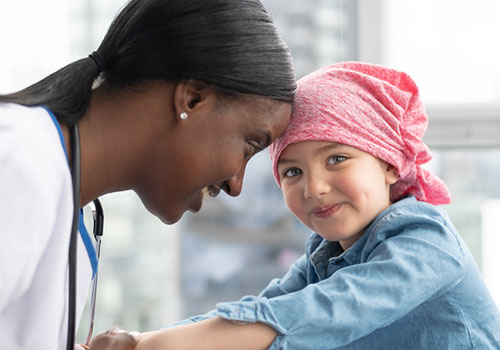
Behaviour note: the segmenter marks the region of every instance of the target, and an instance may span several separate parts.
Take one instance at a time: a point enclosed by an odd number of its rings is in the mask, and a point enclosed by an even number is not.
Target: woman
[[[0,349],[61,348],[73,345],[74,333],[68,311],[72,309],[68,288],[68,250],[71,228],[78,226],[78,212],[73,212],[103,194],[130,189],[137,193],[149,211],[168,224],[177,222],[186,210],[197,212],[202,206],[202,191],[215,197],[221,189],[234,197],[240,193],[245,166],[250,157],[267,146],[282,132],[288,121],[296,85],[289,52],[276,30],[271,19],[258,0],[132,0],[117,15],[98,49],[88,57],[72,63],[37,83],[13,94],[0,96],[0,220],[3,225],[0,237],[8,248],[0,256]],[[80,224],[78,238],[72,241],[77,250],[76,320],[81,313],[96,263],[94,251],[85,228]],[[73,193],[70,169],[74,171],[78,162],[77,143],[80,144],[81,183]]]

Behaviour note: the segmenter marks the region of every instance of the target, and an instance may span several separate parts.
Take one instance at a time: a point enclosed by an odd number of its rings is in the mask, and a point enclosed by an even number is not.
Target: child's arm
[[[307,285],[306,271],[307,267],[307,258],[305,254],[293,264],[283,278],[274,278],[262,292],[258,295],[261,297],[270,298],[285,294],[302,289]],[[167,329],[175,327],[177,328],[176,335],[179,327],[182,326],[189,325],[214,318],[217,314],[217,310],[211,310],[205,314],[191,317],[185,320],[169,325],[162,331],[143,333],[141,336],[154,334],[156,336]],[[229,322],[232,326],[247,325],[242,323],[235,323],[231,321],[226,321],[221,318],[222,321]],[[277,337],[275,332],[273,338]],[[248,325],[252,325],[249,322]],[[263,325],[261,322],[259,325]],[[247,326],[246,328],[251,328]]]
[[[365,257],[351,265],[343,260],[331,262],[331,268],[337,271],[319,282],[312,274],[312,267],[307,260],[298,259],[307,264],[283,279],[270,285],[270,289],[259,297],[246,296],[238,302],[220,303],[214,313],[231,320],[269,324],[276,332],[276,337],[270,348],[297,349],[321,349],[339,347],[349,344],[368,335],[377,329],[382,328],[405,316],[419,305],[435,295],[439,295],[456,285],[463,274],[462,253],[454,235],[438,221],[425,215],[412,214],[414,224],[409,226],[404,215],[391,217],[390,231],[380,233],[385,238],[380,242],[371,243],[363,253]],[[298,290],[293,287],[296,275],[307,276],[308,285]],[[184,328],[188,338],[190,328]],[[327,272],[319,270],[322,275]],[[346,255],[347,260],[353,258]],[[217,335],[223,337],[223,332]]]
[[[276,278],[272,280],[268,285],[258,296],[261,297],[271,298],[301,290],[308,285],[307,276],[307,270],[308,266],[307,262],[309,257],[304,253],[295,263],[293,263],[290,267],[287,273],[281,278]]]
[[[243,349],[246,350],[256,350],[269,348],[276,336],[276,332],[272,328],[261,323],[236,323],[219,317],[209,319],[191,324],[174,327],[158,331],[143,333],[140,337],[138,344],[134,350],[153,350],[168,349],[183,350],[200,349],[209,350],[213,349],[222,350],[226,349],[231,350]]]

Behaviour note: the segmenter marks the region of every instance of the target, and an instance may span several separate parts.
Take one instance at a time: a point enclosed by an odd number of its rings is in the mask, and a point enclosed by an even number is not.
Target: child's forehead
[[[291,143],[285,147],[278,161],[278,164],[287,160],[292,157],[300,156],[301,153],[305,151],[312,152],[320,154],[322,153],[329,152],[342,149],[347,150],[352,149],[350,150],[362,151],[354,147],[340,143],[331,141],[317,140],[304,140],[297,142]]]

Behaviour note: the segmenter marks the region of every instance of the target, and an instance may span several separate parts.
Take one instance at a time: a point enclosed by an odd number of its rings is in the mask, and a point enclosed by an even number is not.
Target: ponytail
[[[92,88],[94,82],[101,72],[93,59],[89,57],[74,62],[53,73],[40,81],[24,89],[14,93],[5,95],[0,95],[0,102],[8,102],[20,104],[26,106],[36,106],[43,105],[47,107],[57,116],[58,120],[70,125],[78,122],[83,116],[89,105]]]
[[[59,121],[71,125],[81,119],[88,107],[94,82],[99,77],[110,90],[119,91],[138,86],[146,81],[157,80],[177,81],[185,79],[192,79],[211,86],[225,95],[256,95],[291,102],[296,89],[295,77],[290,52],[277,31],[272,19],[258,0],[131,0],[114,19],[98,50],[88,57],[70,64],[35,84],[15,93],[0,96],[0,102],[12,102],[28,106],[44,105],[53,111]]]

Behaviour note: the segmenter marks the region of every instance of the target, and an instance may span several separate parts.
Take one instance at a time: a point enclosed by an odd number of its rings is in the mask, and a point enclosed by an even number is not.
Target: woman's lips
[[[335,204],[337,205],[332,205],[316,208],[311,212],[312,215],[319,218],[326,218],[331,216],[339,210],[342,205],[343,204]]]
[[[210,185],[208,186],[203,188],[200,192],[196,197],[192,204],[192,205],[189,209],[189,211],[194,213],[198,212],[201,208],[203,203],[203,200],[208,197],[216,197],[219,193],[221,188],[215,185]]]

